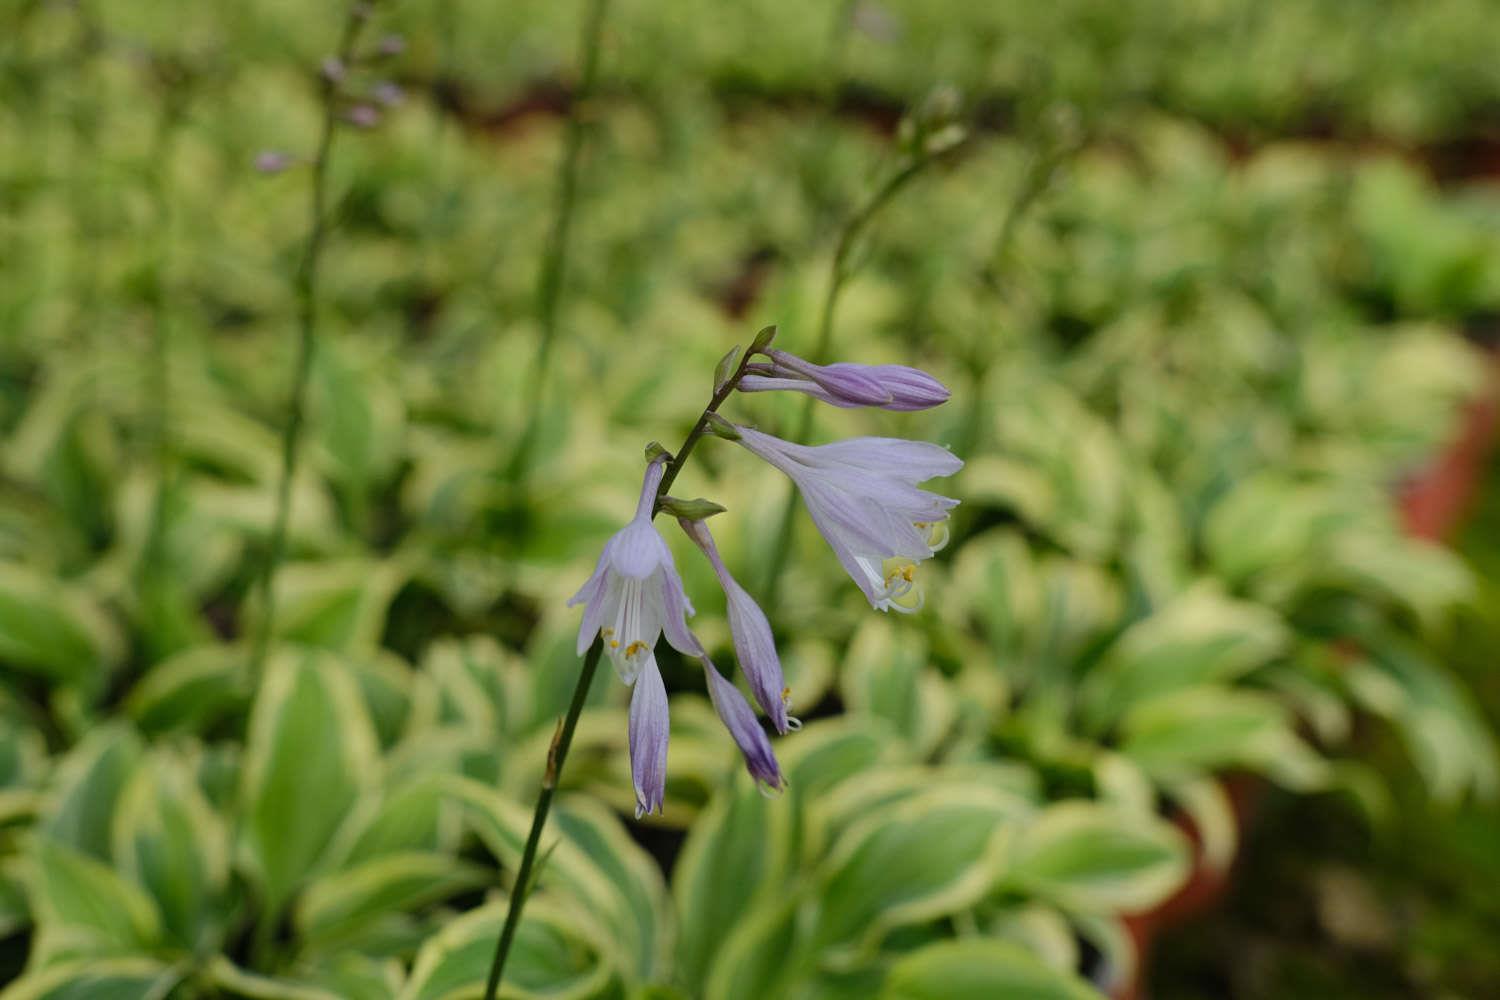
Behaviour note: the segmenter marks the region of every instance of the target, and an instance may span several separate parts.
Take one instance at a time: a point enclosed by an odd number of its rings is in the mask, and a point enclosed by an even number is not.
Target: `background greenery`
[[[268,0],[232,5],[2,0],[0,26],[0,973],[4,998],[453,998],[478,996],[553,729],[576,675],[569,596],[633,503],[643,443],[675,440],[704,404],[716,359],[772,322],[785,349],[812,352],[840,228],[913,154],[901,117],[951,112],[965,139],[924,168],[859,235],[833,328],[834,358],[922,365],[953,387],[953,402],[927,414],[819,413],[814,438],[890,433],[947,443],[966,459],[952,543],[930,569],[922,615],[874,614],[801,516],[773,620],[804,730],[776,742],[790,790],[769,801],[754,791],[690,667],[662,647],[674,723],[665,816],[632,822],[622,686],[602,675],[591,694],[506,983],[513,997],[1083,997],[1149,986],[1155,996],[1479,996],[1495,991],[1496,712],[1500,609],[1496,472],[1457,551],[1411,537],[1397,506],[1486,391],[1500,290],[1500,28],[1487,1],[929,3],[610,3],[595,94],[575,102],[584,3],[412,0],[376,4],[370,36],[403,35],[405,52],[357,68],[350,90],[398,80],[407,98],[337,141],[310,402],[264,671],[250,663],[296,349],[295,271],[308,230],[307,171],[256,172],[261,150],[311,155],[319,117],[317,64],[337,44],[341,7]],[[677,491],[726,504],[714,527],[733,571],[762,594],[786,483],[708,441]],[[578,191],[554,352],[537,383],[538,295],[569,115],[583,123]],[[1211,918],[1146,938],[1144,913],[1233,865],[1232,891]],[[722,600],[703,559],[673,538],[706,643],[731,664]],[[792,434],[802,402],[761,395],[730,403],[736,417]],[[533,418],[538,446],[519,476],[511,457]]]

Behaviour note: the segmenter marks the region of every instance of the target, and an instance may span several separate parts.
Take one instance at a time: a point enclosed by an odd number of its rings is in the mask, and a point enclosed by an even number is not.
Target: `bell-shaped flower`
[[[693,612],[670,551],[652,520],[656,494],[665,469],[665,456],[659,456],[648,464],[635,518],[606,542],[594,573],[567,605],[586,604],[577,642],[580,656],[599,634],[603,639],[604,649],[622,680],[631,685],[652,655],[657,640],[664,632],[669,643],[685,655],[697,655],[701,648],[684,621]]]
[[[768,738],[750,705],[731,682],[722,676],[705,654],[699,657],[705,672],[709,695],[720,718],[741,750],[748,771],[756,781],[773,790],[778,790],[783,786],[784,780]]]
[[[679,522],[685,532],[705,554],[713,567],[727,598],[727,615],[736,656],[752,693],[779,733],[783,734],[801,724],[788,717],[789,691],[785,684],[783,672],[769,623],[764,613],[749,594],[730,574],[704,521],[680,517]]]
[[[959,502],[918,488],[917,484],[933,477],[953,475],[964,463],[946,449],[934,444],[892,438],[862,437],[819,446],[797,445],[747,427],[736,427],[739,443],[793,480],[819,530],[843,566],[876,609],[909,612],[921,608],[921,591],[915,588],[916,567],[946,543],[949,512]]]
[[[628,731],[632,776],[636,799],[636,817],[661,810],[665,792],[667,751],[669,735],[668,702],[664,683],[653,653],[648,651],[639,666],[630,703]]]
[[[846,408],[874,406],[893,411],[912,411],[930,408],[945,402],[950,396],[949,390],[934,377],[916,368],[898,365],[867,365],[854,363],[814,364],[788,352],[773,349],[763,352],[772,362],[750,364],[737,387],[746,392],[785,390],[802,392],[835,406]]]

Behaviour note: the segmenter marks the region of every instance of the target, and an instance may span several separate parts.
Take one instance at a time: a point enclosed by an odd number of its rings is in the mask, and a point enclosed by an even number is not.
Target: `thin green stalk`
[[[275,601],[273,581],[285,549],[292,483],[298,459],[300,434],[305,417],[306,397],[317,340],[317,284],[320,262],[329,226],[326,209],[328,167],[339,122],[340,105],[338,83],[322,75],[323,114],[319,139],[311,165],[312,179],[309,206],[308,238],[296,277],[299,326],[298,352],[281,444],[282,459],[271,531],[258,583],[262,614],[249,658],[251,683],[257,682],[263,671],[274,626]],[[349,66],[362,28],[369,18],[368,4],[357,0],[349,6],[336,56],[341,65]]]
[[[156,466],[157,479],[142,562],[143,598],[152,602],[165,575],[167,512],[172,491],[175,464],[170,429],[170,321],[168,313],[173,214],[168,173],[186,99],[180,95],[187,84],[180,80],[168,80],[164,111],[159,120],[147,166],[149,184],[156,211],[156,242],[147,302],[153,316],[151,356],[145,379],[146,398],[151,408],[149,417],[151,446]]]
[[[577,196],[579,168],[585,130],[597,81],[602,31],[608,0],[590,0],[583,24],[581,40],[582,65],[578,87],[573,97],[564,139],[564,151],[558,167],[552,225],[538,280],[536,301],[540,335],[537,353],[527,385],[526,423],[512,459],[509,471],[512,479],[520,479],[528,467],[535,447],[545,395],[544,387],[556,338],[559,306],[567,268],[570,235]]]
[[[998,295],[1001,290],[1001,272],[1022,219],[1046,191],[1063,163],[1082,146],[1081,136],[1072,140],[1045,142],[1032,159],[1003,220],[990,263],[983,271],[984,285]],[[988,368],[981,356],[971,356],[968,365],[970,374],[969,411],[961,428],[956,450],[959,455],[971,454],[979,443],[980,430],[984,417],[984,381]]]
[[[912,158],[904,167],[890,176],[845,223],[840,232],[830,267],[827,291],[821,310],[817,338],[809,360],[816,364],[828,363],[838,301],[845,285],[854,272],[848,260],[858,238],[883,208],[912,180],[933,162],[934,157],[921,155]],[[763,607],[774,608],[788,553],[797,493],[795,487],[788,483],[788,490],[774,535],[775,541],[763,591]],[[811,432],[816,402],[810,395],[805,401],[792,441],[805,442]]]
[[[532,873],[543,829],[567,754],[602,652],[602,643],[597,637],[585,656],[567,713],[555,733],[548,752],[547,763],[531,826],[518,868],[505,921],[498,939],[484,996],[486,1000],[495,1000],[509,952],[531,887]],[[711,417],[738,386],[753,355],[746,349],[732,375],[716,389],[710,401],[665,469],[657,492],[653,515],[658,512],[672,485],[707,428]]]

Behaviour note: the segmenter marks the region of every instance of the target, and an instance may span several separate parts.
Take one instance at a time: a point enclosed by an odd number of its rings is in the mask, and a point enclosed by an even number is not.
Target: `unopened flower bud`
[[[372,89],[371,96],[377,103],[388,108],[398,106],[404,99],[405,93],[399,85],[391,81],[382,81]]]
[[[274,174],[282,172],[292,166],[296,161],[291,155],[283,151],[265,150],[257,154],[254,161],[255,170],[264,174]]]
[[[345,79],[347,70],[343,62],[335,56],[326,56],[320,64],[320,72],[323,78],[330,83],[338,84]]]
[[[367,104],[357,104],[348,109],[344,117],[349,123],[359,128],[368,129],[376,127],[380,121],[380,112],[374,107]]]
[[[720,392],[733,374],[739,354],[739,348],[737,344],[727,352],[716,365],[713,384],[713,390],[715,394]]]
[[[377,53],[383,56],[394,56],[399,55],[405,51],[407,42],[403,36],[395,34],[390,34],[383,37],[377,45]]]
[[[726,511],[726,507],[701,497],[690,500],[669,496],[661,500],[660,511],[676,518],[680,521],[691,522],[701,521]]]
[[[706,425],[706,431],[726,440],[740,440],[739,430],[731,423],[717,413],[709,413]]]

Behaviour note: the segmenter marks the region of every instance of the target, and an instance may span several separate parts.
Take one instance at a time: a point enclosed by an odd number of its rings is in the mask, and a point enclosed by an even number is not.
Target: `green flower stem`
[[[281,443],[282,460],[271,531],[258,583],[262,613],[250,656],[250,678],[255,684],[263,672],[273,630],[275,606],[273,580],[285,550],[292,483],[297,462],[301,429],[305,418],[306,396],[317,339],[317,285],[319,266],[329,227],[326,210],[328,166],[339,122],[340,106],[338,84],[324,76],[322,80],[323,115],[319,140],[311,166],[312,174],[307,241],[296,278],[299,324],[298,354]],[[369,3],[356,0],[349,5],[336,57],[342,65],[349,65],[362,29],[369,18]]]
[[[537,310],[540,333],[538,349],[528,383],[527,422],[512,458],[509,471],[511,478],[517,481],[528,469],[536,443],[545,395],[544,386],[556,337],[559,305],[566,272],[571,226],[577,196],[579,165],[587,120],[591,112],[590,101],[596,88],[602,31],[608,0],[591,0],[584,21],[581,40],[582,64],[578,87],[574,95],[566,127],[563,156],[559,163],[553,220],[537,286]]]
[[[933,162],[934,156],[917,155],[889,177],[845,223],[840,232],[830,267],[828,285],[820,316],[817,339],[809,360],[816,364],[828,364],[837,305],[845,285],[855,271],[848,261],[858,238],[883,208],[911,181]],[[774,610],[789,548],[797,495],[796,487],[789,485],[776,530],[764,587],[762,606]],[[817,401],[810,396],[805,399],[795,433],[789,439],[803,444],[810,435]]]
[[[485,1000],[495,1000],[509,952],[531,887],[533,869],[542,833],[578,720],[597,669],[603,644],[597,637],[585,655],[567,713],[557,729],[549,749],[542,785],[535,805],[532,823],[517,871],[504,924],[497,942],[485,992]],[[669,489],[704,433],[712,416],[735,389],[743,375],[752,355],[746,350],[731,376],[718,388],[664,471],[652,515],[659,511]]]

